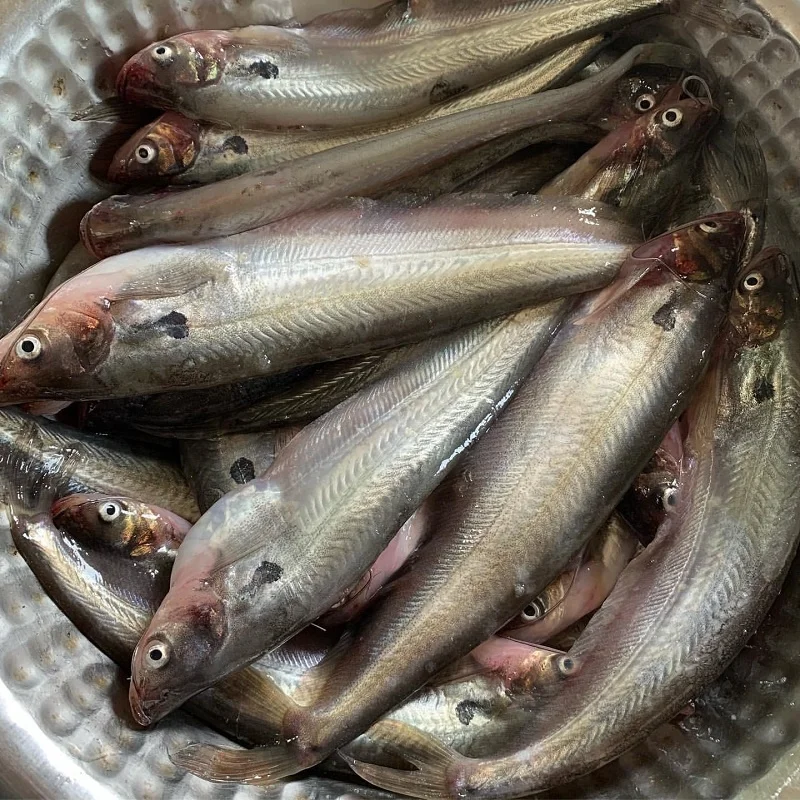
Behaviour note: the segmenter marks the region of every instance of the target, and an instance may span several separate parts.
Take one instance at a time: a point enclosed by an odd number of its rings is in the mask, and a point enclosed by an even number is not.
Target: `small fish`
[[[527,606],[514,621],[504,628],[501,634],[518,641],[533,643],[546,642],[586,615],[600,607],[610,593],[623,570],[634,555],[638,544],[636,536],[624,520],[616,512],[563,573]]]
[[[46,299],[19,328],[0,341],[0,404],[45,399],[102,399],[206,387],[280,373],[301,366],[353,356],[425,338],[528,305],[597,288],[609,282],[641,236],[618,220],[616,210],[571,199],[485,197],[449,197],[417,208],[361,199],[295,217],[239,236],[188,247],[160,247],[109,258],[63,285]]]
[[[454,467],[461,455],[485,433],[546,348],[572,302],[568,298],[489,321],[418,345],[403,365],[302,430],[279,455],[266,475],[226,495],[196,524],[181,547],[173,573],[170,590],[133,655],[130,700],[134,715],[143,725],[155,722],[196,693],[277,646],[334,606],[378,558],[402,525]]]
[[[131,558],[139,558],[160,554],[173,561],[184,538],[190,528],[191,524],[170,511],[129,498],[111,496],[100,494],[72,494],[58,500],[53,504],[51,512],[55,526],[78,542],[83,542],[93,546],[106,546],[120,549],[122,555]]]
[[[126,102],[180,112],[192,118],[245,129],[284,128],[353,128],[390,120],[421,111],[497,80],[569,45],[629,22],[670,10],[667,0],[568,0],[556,5],[530,0],[487,3],[412,0],[408,2],[391,2],[371,10],[350,10],[324,15],[302,29],[254,26],[226,31],[193,31],[148,46],[124,65],[117,79],[117,95]]]
[[[172,184],[206,184],[271,167],[277,164],[344,144],[368,139],[461,111],[505,100],[528,96],[557,85],[572,73],[602,42],[602,37],[595,37],[584,42],[579,42],[504,79],[395,121],[341,130],[315,131],[304,129],[277,131],[236,130],[190,119],[174,112],[168,112],[133,136],[116,154],[109,170],[109,180],[118,184],[151,183],[166,180]]]
[[[326,665],[325,677],[312,702],[299,706],[286,697],[273,699],[276,717],[282,717],[283,740],[274,746],[249,753],[246,759],[203,745],[193,745],[173,756],[173,761],[210,780],[226,781],[235,762],[235,782],[266,784],[311,766],[350,741],[449,663],[466,654],[525,608],[597,531],[678,416],[708,365],[714,340],[725,317],[746,226],[741,214],[731,213],[701,219],[644,244],[633,253],[616,284],[584,299],[570,314],[548,350],[498,420],[460,464],[452,502],[436,506],[443,510],[431,540],[410,569],[374,606],[343,651]],[[397,780],[395,773],[357,763],[356,770],[378,784]],[[424,792],[420,772],[405,772],[404,792]],[[559,662],[562,674],[572,672],[575,662]]]
[[[527,97],[460,112],[371,139],[351,143],[206,186],[151,195],[113,197],[95,206],[83,219],[80,233],[88,250],[101,258],[154,244],[196,242],[247,231],[348,196],[378,194],[397,182],[423,173],[444,160],[508,134],[546,123],[592,121],[607,114],[609,101],[618,94],[618,82],[626,78],[630,70],[651,63],[703,73],[704,61],[687,49],[671,45],[657,44],[636,46],[601,73],[579,83]]]
[[[227,493],[260,477],[270,467],[278,453],[302,428],[289,427],[260,433],[233,435],[204,440],[183,440],[180,446],[182,468],[197,496],[201,512],[205,512]]]
[[[78,447],[82,454],[71,475],[68,486],[68,493],[100,493],[113,496],[135,497],[146,503],[166,509],[191,522],[197,520],[200,514],[192,492],[178,466],[166,458],[162,452],[142,445],[124,442],[109,437],[82,433],[76,429],[43,418],[29,415],[12,408],[1,408],[0,413],[0,461],[13,455],[32,465],[41,463],[43,452],[69,446]],[[16,452],[22,446],[28,447],[24,451]]]
[[[359,774],[387,789],[423,798],[462,797],[514,798],[528,795],[565,782],[612,760],[682,709],[706,685],[717,677],[748,640],[778,594],[798,544],[800,509],[800,300],[792,268],[780,251],[771,248],[757,256],[739,277],[732,301],[732,323],[717,346],[717,357],[687,411],[686,471],[682,477],[676,514],[669,516],[654,542],[626,569],[612,593],[568,654],[575,665],[556,693],[538,708],[533,742],[512,754],[484,760],[464,759],[431,738],[389,723],[378,726],[419,769],[407,772],[357,766]]]

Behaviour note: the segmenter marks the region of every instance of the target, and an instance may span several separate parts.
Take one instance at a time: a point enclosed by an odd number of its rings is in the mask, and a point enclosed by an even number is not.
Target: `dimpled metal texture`
[[[344,4],[333,0],[137,0],[0,0],[0,163],[4,180],[0,192],[0,329],[6,330],[38,300],[48,278],[77,239],[77,221],[90,204],[113,191],[89,175],[91,156],[115,128],[113,121],[73,122],[72,114],[110,95],[117,70],[130,54],[153,41],[185,30],[306,19]],[[15,796],[95,798],[320,798],[385,795],[357,786],[316,779],[294,781],[269,790],[211,785],[173,767],[168,754],[196,737],[197,725],[184,713],[175,714],[151,731],[138,730],[127,713],[127,680],[55,609],[13,547],[6,527],[0,530],[0,793]],[[794,564],[783,593],[764,624],[719,681],[696,700],[681,719],[662,726],[641,745],[603,769],[548,796],[557,797],[776,797],[792,789],[800,764],[800,574],[800,564]],[[724,80],[726,116],[750,123],[762,141],[771,175],[769,242],[782,245],[800,263],[800,47],[800,0],[762,0],[762,5],[737,8],[765,32],[762,40],[733,38],[696,24],[673,30],[673,38],[691,36]],[[375,5],[368,0],[349,5]]]

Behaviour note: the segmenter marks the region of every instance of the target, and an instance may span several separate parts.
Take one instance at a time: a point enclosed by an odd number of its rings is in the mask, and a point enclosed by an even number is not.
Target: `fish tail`
[[[370,783],[388,791],[428,800],[438,800],[442,798],[456,798],[463,795],[463,786],[469,760],[434,737],[404,723],[388,720],[375,724],[367,733],[371,740],[381,742],[418,769],[413,770],[395,769],[356,760],[345,753],[340,753],[356,774]]]
[[[285,744],[248,750],[221,747],[208,744],[194,743],[170,755],[171,761],[176,765],[210,782],[267,786],[300,771],[303,767],[297,763],[295,756]]]
[[[79,447],[71,445],[59,448],[45,448],[39,431],[35,423],[28,423],[23,428],[12,446],[0,453],[0,491],[2,501],[7,504],[9,514],[13,523],[18,525],[21,520],[49,512],[56,497],[64,493],[79,459]]]
[[[726,7],[725,0],[680,0],[678,7],[679,12],[684,18],[704,26],[732,35],[745,36],[749,38],[762,39],[766,38],[767,32],[747,19],[738,17]]]

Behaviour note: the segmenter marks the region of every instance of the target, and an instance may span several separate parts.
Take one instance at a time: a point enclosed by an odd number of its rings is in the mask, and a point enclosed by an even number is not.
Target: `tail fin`
[[[283,731],[284,719],[287,713],[297,709],[297,705],[267,674],[256,668],[248,667],[225,678],[212,690],[220,695],[224,695],[226,702],[233,706],[246,705],[258,709],[258,717],[269,730],[279,734]]]
[[[436,800],[443,798],[457,797],[469,760],[433,737],[407,724],[385,719],[373,726],[368,733],[370,739],[380,742],[415,766],[417,770],[406,770],[390,768],[359,761],[340,752],[355,773],[370,783],[386,790],[426,800]]]
[[[171,761],[176,765],[210,782],[255,785],[270,785],[303,769],[296,760],[286,745],[246,750],[220,747],[208,744],[194,743],[170,755]]]
[[[0,499],[7,504],[12,524],[19,525],[22,520],[49,512],[55,498],[65,491],[79,457],[79,446],[46,449],[36,424],[31,422],[25,425],[13,445],[0,453]]]

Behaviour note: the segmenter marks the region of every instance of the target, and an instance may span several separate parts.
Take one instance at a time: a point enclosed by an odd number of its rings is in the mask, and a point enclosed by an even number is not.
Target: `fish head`
[[[190,585],[173,586],[151,621],[150,625],[135,649],[132,660],[129,699],[132,712],[136,721],[145,726],[155,723],[221,677],[216,671],[216,654],[227,633],[227,621],[222,602],[212,590],[202,582]]]
[[[140,130],[116,152],[109,169],[108,177],[111,182],[120,184],[152,182],[180,175],[192,166],[198,155],[200,144],[200,124],[174,112],[168,112],[150,125]]]
[[[641,118],[640,130],[650,152],[658,155],[660,161],[665,162],[673,160],[678,154],[688,152],[703,142],[719,119],[719,111],[713,104],[705,100],[691,98],[677,99],[668,99],[653,110]]]
[[[52,508],[53,520],[58,528],[81,542],[100,544],[123,549],[129,558],[142,558],[161,553],[174,553],[189,526],[185,521],[182,526],[176,525],[175,515],[165,510],[128,498],[95,494],[74,494],[58,499]]]
[[[728,286],[738,267],[749,225],[743,215],[737,212],[724,212],[703,217],[648,241],[633,252],[632,257],[637,260],[651,260],[682,280],[694,283],[721,282]]]
[[[108,312],[110,305],[107,301],[75,298],[62,304],[49,302],[58,292],[49,298],[24,322],[0,341],[0,403],[8,404],[55,396],[67,387],[78,389],[81,378],[91,373],[108,355],[115,326]]]
[[[778,247],[769,247],[758,254],[738,275],[732,299],[729,319],[741,343],[750,346],[758,345],[776,338],[780,332],[790,307],[796,304],[797,294],[792,266],[787,256]]]
[[[118,76],[116,87],[118,96],[126,102],[164,108],[174,108],[180,91],[187,88],[198,88],[217,83],[220,79],[226,62],[225,45],[231,37],[223,31],[205,31],[179,35],[156,43],[136,54],[123,67]]]
[[[663,69],[654,69],[643,66],[630,72],[618,81],[614,89],[612,99],[603,121],[604,127],[611,129],[650,112],[662,103],[669,96],[679,97],[680,93],[680,83],[676,83],[680,76],[675,70]]]

